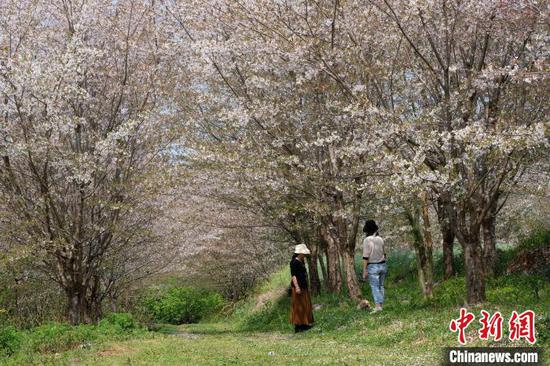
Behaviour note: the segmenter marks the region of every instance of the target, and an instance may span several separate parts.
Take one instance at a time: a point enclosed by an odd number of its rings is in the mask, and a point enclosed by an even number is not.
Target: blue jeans
[[[386,263],[378,263],[376,264],[368,264],[367,271],[368,269],[368,277],[375,303],[378,304],[382,304],[384,301],[384,282],[387,272],[387,268]]]

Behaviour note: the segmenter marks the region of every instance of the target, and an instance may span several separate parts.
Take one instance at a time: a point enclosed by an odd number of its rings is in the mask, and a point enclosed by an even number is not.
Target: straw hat
[[[309,255],[310,253],[310,251],[305,244],[298,244],[300,245],[296,245],[294,252],[296,254],[300,254]]]

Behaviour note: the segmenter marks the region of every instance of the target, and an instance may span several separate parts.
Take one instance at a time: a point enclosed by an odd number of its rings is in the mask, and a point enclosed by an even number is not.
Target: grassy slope
[[[165,334],[152,334],[149,338],[98,344],[87,350],[76,350],[57,355],[46,355],[32,361],[41,364],[130,365],[395,365],[439,365],[443,346],[457,346],[456,336],[448,331],[450,318],[457,317],[460,306],[464,303],[464,279],[459,277],[436,286],[434,301],[423,302],[414,278],[414,262],[408,253],[395,253],[390,260],[391,266],[386,288],[387,300],[384,312],[376,314],[356,310],[352,303],[334,296],[322,295],[314,299],[315,303],[322,304],[323,308],[315,313],[316,327],[304,334],[293,334],[288,319],[289,300],[285,296],[277,297],[288,283],[287,268],[273,275],[271,279],[256,290],[255,296],[237,306],[231,316],[212,319],[207,323],[163,328]],[[536,282],[532,276],[502,276],[488,282],[486,310],[499,310],[507,321],[512,310],[520,311],[531,309],[536,312],[538,337],[548,355],[548,310],[550,303],[550,286],[548,282]],[[477,340],[479,308],[473,308],[476,320],[468,329],[469,346],[492,344]],[[266,304],[258,309],[256,302],[259,296]],[[363,284],[363,293],[371,297],[367,284]],[[498,345],[513,345],[509,340],[503,340]],[[540,287],[538,300],[534,290],[536,286]],[[506,324],[503,333],[508,334]]]

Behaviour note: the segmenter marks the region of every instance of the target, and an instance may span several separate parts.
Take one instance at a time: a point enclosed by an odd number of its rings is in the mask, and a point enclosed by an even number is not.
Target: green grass
[[[75,349],[64,352],[40,354],[10,360],[8,364],[95,365],[409,365],[438,365],[440,361],[443,347],[458,345],[456,335],[447,330],[450,320],[457,317],[460,308],[465,302],[464,277],[457,277],[443,283],[437,274],[434,300],[428,301],[422,299],[415,276],[414,258],[409,252],[392,253],[389,262],[389,274],[386,284],[387,299],[383,313],[374,314],[357,310],[354,304],[341,296],[322,294],[312,300],[323,307],[314,313],[316,326],[307,333],[295,334],[288,323],[289,299],[283,294],[290,278],[286,267],[271,276],[270,280],[258,286],[250,297],[236,304],[229,315],[227,311],[205,323],[180,326],[162,326],[156,331],[136,338],[94,341],[89,349]],[[533,284],[532,276],[514,275],[497,277],[487,281],[487,302],[482,307],[490,312],[501,311],[506,323],[513,309],[519,312],[529,309],[536,311],[538,345],[549,351],[548,343],[550,323],[547,312],[550,302],[550,284],[544,281]],[[476,315],[476,320],[467,330],[468,346],[495,346],[527,345],[524,341],[513,343],[508,340],[497,342],[480,341],[477,336],[480,307],[468,309]],[[363,294],[372,301],[368,284],[362,283]],[[259,298],[263,299],[263,306],[256,305]],[[508,333],[506,324],[503,330],[506,337]]]
[[[156,335],[142,327],[135,322],[130,314],[118,313],[112,313],[97,325],[87,325],[71,326],[67,324],[53,323],[48,323],[26,330],[17,331],[12,327],[1,328],[2,333],[14,336],[17,342],[9,342],[7,352],[0,353],[0,365],[27,365],[58,364],[58,358],[73,353],[75,349],[86,351],[94,346],[108,342],[150,338]],[[0,336],[0,350],[6,351],[5,345]]]

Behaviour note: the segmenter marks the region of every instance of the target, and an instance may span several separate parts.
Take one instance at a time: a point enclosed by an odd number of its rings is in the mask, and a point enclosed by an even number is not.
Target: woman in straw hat
[[[295,332],[301,332],[310,329],[314,322],[310,295],[308,288],[307,272],[304,261],[305,259],[305,255],[309,255],[310,251],[305,244],[300,244],[295,247],[294,254],[290,263],[291,279],[291,304],[290,323],[295,324]]]

